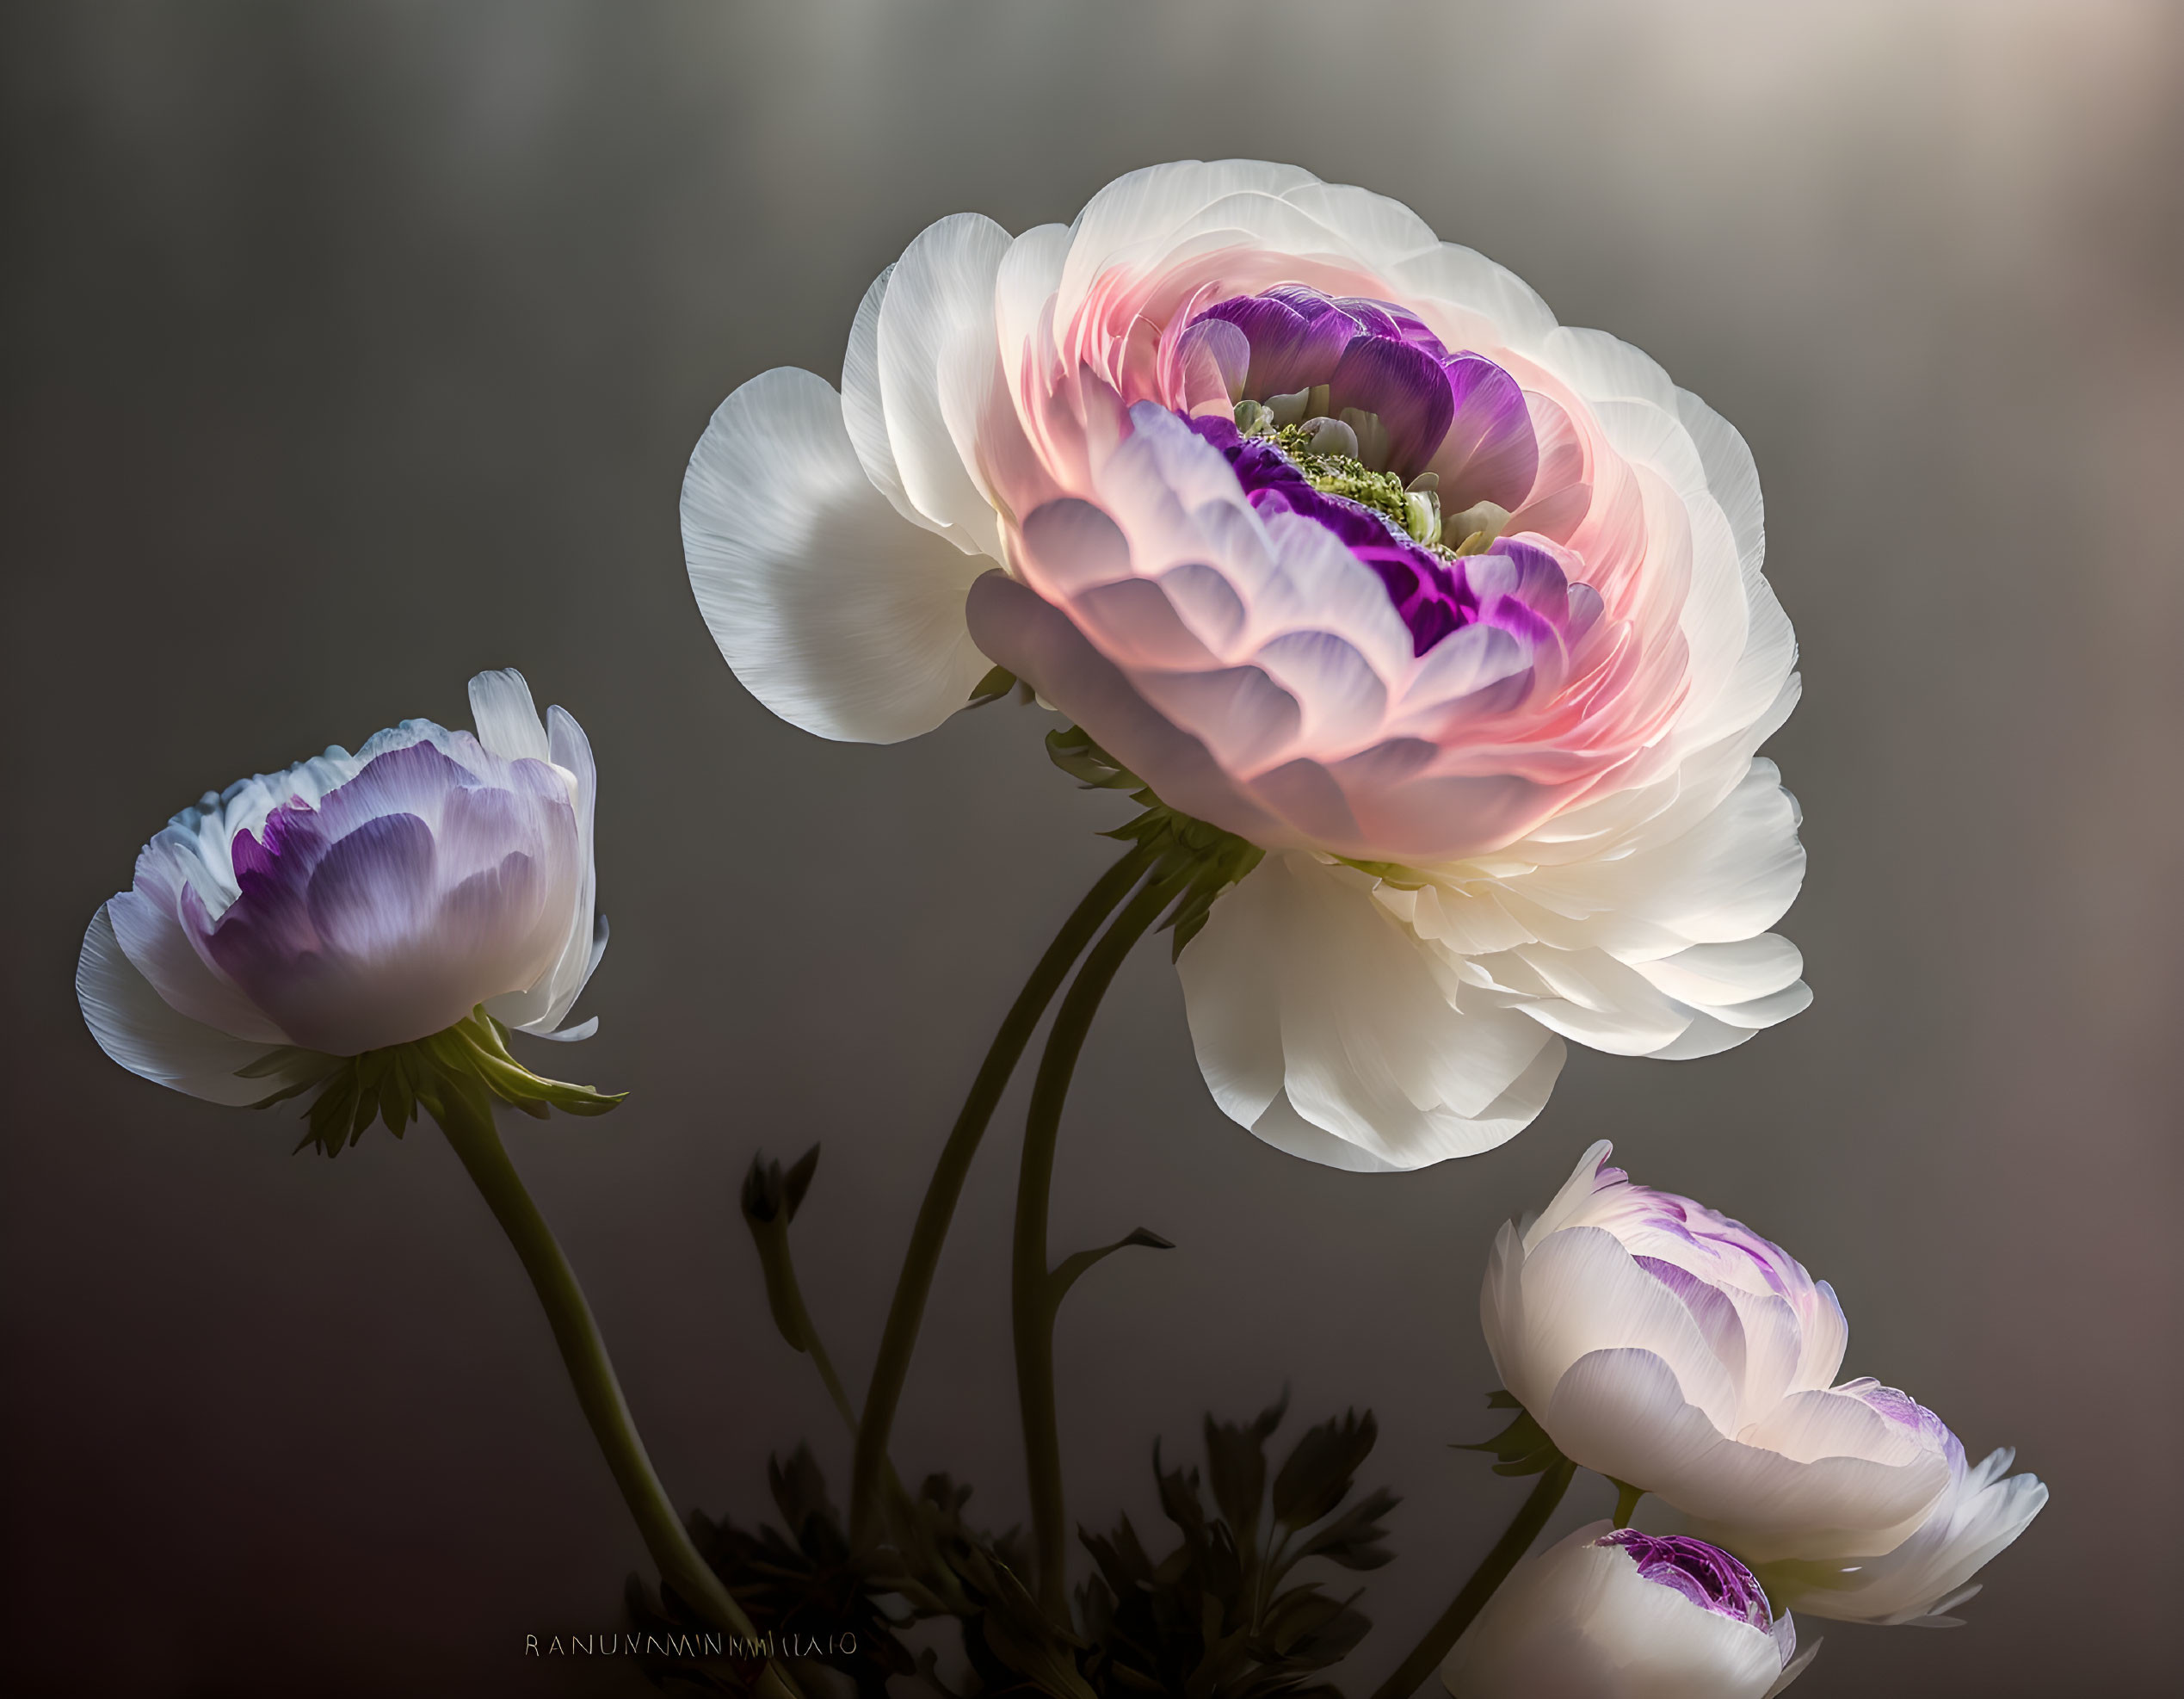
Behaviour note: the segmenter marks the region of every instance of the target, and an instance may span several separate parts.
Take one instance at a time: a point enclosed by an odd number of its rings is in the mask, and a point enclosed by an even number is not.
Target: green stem
[[[714,1628],[750,1640],[757,1636],[751,1621],[694,1546],[651,1462],[618,1381],[599,1328],[565,1255],[526,1189],[497,1133],[490,1097],[450,1084],[436,1115],[446,1136],[515,1250],[542,1304],[584,1413],[661,1576]],[[783,1671],[769,1664],[760,1685],[780,1699],[795,1699],[797,1689]]]
[[[795,1350],[810,1357],[854,1446],[860,1430],[857,1413],[805,1304],[795,1270],[787,1218],[780,1218],[751,1226],[762,1261],[771,1304],[787,1342]],[[891,1516],[905,1517],[911,1513],[911,1503],[891,1462],[883,1456],[883,1487]]]
[[[810,1316],[795,1270],[786,1215],[769,1220],[748,1221],[762,1264],[770,1306],[786,1344],[811,1357],[830,1398],[854,1437],[859,1427],[855,1410]]]
[[[1372,1699],[1408,1699],[1435,1671],[1491,1596],[1528,1550],[1562,1499],[1574,1475],[1576,1466],[1567,1459],[1559,1459],[1547,1468],[1509,1526],[1446,1610],[1395,1671],[1375,1691]]]
[[[1060,1294],[1048,1263],[1048,1207],[1061,1115],[1079,1053],[1103,994],[1131,948],[1189,882],[1192,868],[1145,884],[1090,952],[1056,1015],[1033,1087],[1017,1189],[1012,1263],[1012,1317],[1019,1399],[1033,1514],[1040,1604],[1058,1622],[1066,1622],[1066,1523],[1054,1381],[1053,1334]]]
[[[1092,888],[1062,927],[1029,977],[991,1042],[930,1178],[903,1263],[870,1381],[856,1440],[851,1497],[853,1542],[869,1544],[877,1518],[891,1432],[940,1257],[972,1160],[1015,1067],[1064,978],[1098,929],[1151,864],[1152,855],[1139,846],[1122,856]]]

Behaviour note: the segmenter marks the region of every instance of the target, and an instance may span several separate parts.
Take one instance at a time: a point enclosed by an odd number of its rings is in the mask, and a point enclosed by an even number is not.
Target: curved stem
[[[1151,864],[1152,855],[1139,846],[1122,856],[1081,900],[1035,967],[991,1042],[929,1182],[894,1293],[858,1427],[851,1493],[852,1542],[862,1546],[871,1540],[885,1477],[889,1439],[941,1253],[972,1158],[1013,1071],[1060,983],[1097,930]]]
[[[751,1621],[694,1547],[651,1462],[616,1377],[596,1322],[565,1255],[528,1194],[497,1135],[490,1097],[452,1084],[443,1094],[435,1118],[521,1259],[544,1308],[581,1406],[663,1579],[716,1628],[750,1641],[758,1638]],[[760,1686],[780,1699],[794,1699],[797,1690],[784,1671],[769,1663]]]
[[[1053,1371],[1053,1331],[1059,1296],[1048,1262],[1048,1208],[1060,1119],[1077,1060],[1102,996],[1132,948],[1189,881],[1191,868],[1149,883],[1135,896],[1087,957],[1054,1020],[1036,1077],[1027,1116],[1016,1200],[1012,1263],[1012,1318],[1020,1407],[1030,1488],[1040,1603],[1057,1622],[1066,1622],[1066,1524]]]
[[[796,1273],[786,1218],[751,1225],[764,1270],[768,1294],[787,1344],[811,1358],[831,1402],[846,1426],[853,1447],[860,1432],[857,1413],[805,1304]],[[891,1463],[882,1454],[883,1485],[891,1515],[909,1515],[910,1501]]]
[[[1485,1603],[1533,1543],[1564,1496],[1576,1468],[1568,1459],[1559,1459],[1545,1471],[1509,1526],[1446,1610],[1395,1671],[1375,1691],[1372,1699],[1408,1699],[1434,1671]]]

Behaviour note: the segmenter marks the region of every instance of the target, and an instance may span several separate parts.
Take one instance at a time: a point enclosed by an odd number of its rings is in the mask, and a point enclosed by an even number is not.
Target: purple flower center
[[[1192,430],[1224,454],[1254,509],[1263,516],[1293,512],[1323,525],[1379,576],[1413,639],[1415,654],[1422,656],[1455,632],[1475,624],[1499,629],[1518,642],[1525,652],[1573,640],[1597,618],[1601,603],[1589,586],[1570,584],[1556,557],[1541,547],[1511,539],[1497,540],[1482,554],[1458,558],[1419,544],[1370,507],[1317,489],[1297,463],[1266,437],[1245,437],[1232,422],[1215,416],[1185,420]]]
[[[1626,1528],[1603,1535],[1595,1544],[1625,1549],[1634,1558],[1642,1578],[1672,1588],[1697,1605],[1767,1632],[1773,1632],[1773,1614],[1762,1588],[1749,1569],[1727,1552],[1691,1536],[1652,1535]]]
[[[1506,369],[1475,352],[1450,353],[1426,325],[1400,305],[1358,298],[1332,298],[1305,286],[1289,284],[1218,303],[1198,315],[1183,333],[1185,344],[1202,344],[1225,372],[1243,372],[1242,398],[1264,403],[1326,387],[1324,414],[1339,419],[1349,412],[1371,415],[1386,436],[1367,461],[1406,480],[1434,466],[1441,470],[1442,493],[1457,510],[1484,500],[1514,510],[1528,495],[1538,470],[1538,448],[1522,388]]]

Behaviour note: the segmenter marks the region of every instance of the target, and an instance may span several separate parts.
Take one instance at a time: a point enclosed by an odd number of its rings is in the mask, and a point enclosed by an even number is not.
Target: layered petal
[[[120,1066],[147,1079],[210,1102],[239,1107],[256,1103],[270,1094],[266,1081],[240,1078],[240,1071],[264,1059],[276,1046],[239,1037],[192,1019],[167,1001],[120,948],[112,923],[109,905],[100,909],[87,930],[77,971],[76,989],[87,1023],[102,1049]]]
[[[1886,1625],[1957,1626],[1950,1613],[1981,1590],[1971,1578],[2021,1534],[2048,1501],[2048,1487],[2032,1473],[2008,1474],[2015,1454],[2003,1448],[1969,1469],[1959,1450],[1950,1485],[1916,1531],[1889,1551],[1845,1560],[1785,1560],[1762,1567],[1769,1595],[1813,1616]]]

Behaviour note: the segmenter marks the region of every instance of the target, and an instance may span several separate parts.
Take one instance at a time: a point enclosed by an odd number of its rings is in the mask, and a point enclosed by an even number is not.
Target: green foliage
[[[1269,1478],[1266,1446],[1285,1415],[1286,1398],[1244,1424],[1205,1421],[1206,1472],[1163,1469],[1157,1447],[1154,1463],[1163,1513],[1180,1536],[1172,1550],[1156,1560],[1126,1515],[1107,1536],[1080,1533],[1099,1572],[1078,1591],[1077,1603],[1088,1646],[1082,1669],[1096,1695],[1176,1694],[1196,1699],[1273,1699],[1274,1695],[1333,1699],[1339,1690],[1314,1677],[1349,1654],[1370,1627],[1354,1599],[1328,1593],[1318,1580],[1291,1581],[1294,1570],[1310,1559],[1360,1572],[1390,1561],[1380,1523],[1397,1499],[1379,1488],[1343,1508],[1378,1434],[1373,1417],[1352,1411],[1307,1430]]]
[[[239,1078],[279,1081],[279,1087],[254,1106],[261,1109],[306,1094],[313,1094],[306,1115],[310,1128],[295,1150],[316,1147],[330,1158],[356,1143],[375,1121],[381,1121],[398,1138],[420,1112],[443,1122],[453,1113],[487,1111],[496,1098],[542,1120],[554,1109],[583,1116],[602,1114],[620,1103],[624,1094],[602,1095],[591,1087],[544,1078],[519,1064],[507,1048],[508,1029],[480,1007],[450,1028],[417,1041],[342,1058],[287,1046],[238,1071]]]
[[[945,1699],[1044,1693],[1066,1699],[1098,1699],[1077,1671],[1083,1644],[1046,1619],[1021,1578],[1027,1560],[1012,1533],[997,1538],[973,1527],[963,1513],[972,1491],[942,1474],[929,1477],[893,1529],[893,1544],[854,1552],[813,1456],[801,1445],[786,1463],[769,1460],[768,1481],[783,1526],[750,1531],[696,1514],[690,1523],[698,1549],[812,1697],[839,1693],[842,1678],[861,1699],[881,1699],[889,1677],[913,1676]],[[648,1659],[645,1671],[657,1686],[741,1696],[750,1693],[756,1663],[670,1656]],[[663,1639],[702,1632],[704,1620],[669,1587],[655,1597],[632,1576],[625,1592],[632,1627]],[[914,1653],[903,1637],[916,1623],[944,1617],[955,1619],[971,1675],[960,1695],[941,1679],[931,1649]]]
[[[753,1533],[697,1513],[689,1519],[693,1541],[702,1555],[811,1694],[834,1691],[808,1680],[809,1670],[830,1670],[846,1677],[860,1699],[885,1699],[887,1677],[916,1674],[919,1663],[898,1636],[913,1617],[891,1616],[878,1601],[892,1589],[893,1553],[854,1554],[818,1467],[808,1448],[800,1445],[787,1461],[769,1458],[767,1481],[782,1526],[764,1525]],[[653,1655],[644,1659],[646,1675],[662,1688],[740,1696],[750,1693],[758,1667],[755,1660]],[[655,1598],[633,1575],[625,1591],[631,1627],[665,1642],[708,1631],[706,1621],[668,1586]]]
[[[1154,1467],[1163,1510],[1180,1535],[1175,1548],[1156,1560],[1126,1516],[1107,1537],[1079,1533],[1098,1570],[1077,1591],[1078,1621],[1065,1627],[1046,1617],[1025,1581],[1029,1561],[1014,1531],[997,1537],[974,1526],[964,1514],[972,1489],[935,1474],[891,1515],[890,1543],[855,1551],[809,1448],[769,1461],[767,1479],[780,1523],[750,1531],[697,1514],[690,1523],[697,1548],[813,1699],[849,1690],[860,1699],[880,1699],[891,1677],[911,1677],[942,1699],[1042,1695],[1048,1699],[1134,1699],[1149,1692],[1209,1699],[1340,1699],[1333,1685],[1311,1678],[1349,1653],[1369,1627],[1355,1603],[1293,1573],[1308,1560],[1360,1572],[1388,1562],[1380,1523],[1397,1499],[1380,1489],[1354,1498],[1355,1478],[1378,1436],[1373,1415],[1352,1411],[1311,1429],[1270,1468],[1266,1446],[1285,1415],[1286,1399],[1243,1424],[1205,1421],[1206,1473]],[[647,1658],[645,1672],[662,1688],[741,1696],[750,1693],[756,1663],[660,1653]],[[704,1631],[703,1619],[669,1587],[655,1597],[632,1577],[626,1597],[632,1628],[665,1644]],[[918,1622],[953,1619],[967,1674],[952,1686],[932,1649],[914,1651],[905,1637]]]

